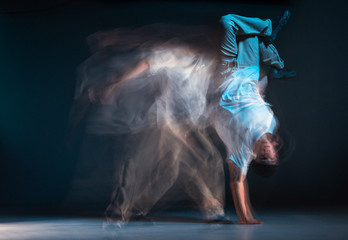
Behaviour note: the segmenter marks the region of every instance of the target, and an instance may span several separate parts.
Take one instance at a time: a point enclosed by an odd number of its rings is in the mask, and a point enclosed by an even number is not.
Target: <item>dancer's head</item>
[[[251,167],[256,174],[266,177],[273,175],[277,166],[279,162],[278,154],[279,146],[279,137],[278,135],[274,135],[267,133],[262,136],[255,145],[254,151],[256,155],[252,162],[252,166]]]
[[[266,133],[257,141],[254,148],[254,152],[256,156],[254,160],[255,161],[261,164],[268,165],[276,165],[278,161],[277,146],[278,148],[278,137],[269,133]]]

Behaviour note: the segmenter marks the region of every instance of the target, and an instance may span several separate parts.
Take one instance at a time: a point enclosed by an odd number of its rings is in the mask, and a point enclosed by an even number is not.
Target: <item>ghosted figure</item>
[[[115,159],[114,170],[114,189],[110,203],[106,210],[107,220],[116,220],[127,221],[134,217],[145,216],[158,201],[172,188],[181,189],[177,194],[172,195],[171,202],[183,200],[183,195],[189,198],[202,211],[204,218],[213,219],[224,214],[224,204],[225,194],[223,161],[220,153],[210,138],[210,130],[209,107],[211,99],[215,99],[215,90],[219,84],[212,80],[221,78],[214,75],[218,66],[220,34],[214,28],[203,26],[187,27],[165,24],[156,24],[134,29],[118,29],[108,32],[99,32],[89,37],[89,43],[94,54],[81,65],[76,90],[76,100],[72,110],[71,128],[74,129],[82,118],[86,119],[86,132],[100,137],[111,136],[122,136],[123,144],[127,149],[113,154]],[[205,35],[214,36],[204,41],[199,40]]]
[[[284,71],[284,64],[272,43],[280,26],[272,33],[272,21],[245,17],[230,14],[221,18],[221,28],[206,26],[181,26],[165,24],[156,24],[134,29],[118,29],[94,34],[87,39],[94,54],[82,64],[79,70],[80,76],[76,88],[75,103],[72,109],[72,130],[82,118],[86,117],[86,131],[97,136],[122,136],[122,142],[127,149],[124,154],[113,153],[115,161],[114,188],[110,203],[106,210],[107,221],[127,221],[134,217],[146,216],[153,206],[174,186],[178,186],[182,192],[172,196],[172,201],[180,201],[184,192],[201,211],[205,219],[218,219],[224,216],[225,192],[224,157],[211,136],[214,133],[218,135],[226,148],[231,188],[238,217],[242,224],[261,223],[253,218],[248,195],[246,176],[249,164],[253,160],[264,165],[276,165],[278,161],[276,150],[276,130],[277,122],[271,110],[262,97],[269,79],[282,79],[294,76],[294,72]],[[283,26],[289,18],[289,12],[285,12],[278,25]]]

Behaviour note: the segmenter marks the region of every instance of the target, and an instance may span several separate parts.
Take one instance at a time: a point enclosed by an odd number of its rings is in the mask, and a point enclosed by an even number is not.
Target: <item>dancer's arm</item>
[[[248,187],[245,175],[241,173],[241,170],[234,165],[231,161],[228,163],[230,174],[230,185],[235,206],[236,212],[241,224],[259,224],[263,222],[257,220],[253,218],[251,210],[250,202],[249,198]]]
[[[99,101],[102,103],[110,102],[115,91],[120,85],[130,79],[134,78],[138,76],[142,73],[149,68],[149,63],[146,61],[141,61],[136,67],[131,70],[127,72],[117,81],[116,81],[110,85],[107,86],[107,88],[101,90],[101,93],[97,94],[99,95],[99,99],[98,100],[96,95],[95,89],[89,89],[89,97],[92,102],[100,100]]]
[[[257,85],[257,89],[260,95],[264,95],[264,94],[266,90],[266,88],[268,84],[268,79],[267,75],[263,75],[265,76],[261,76],[259,80]]]
[[[132,70],[127,72],[122,76],[120,80],[112,84],[106,91],[101,100],[102,103],[104,103],[111,100],[110,98],[111,98],[116,88],[124,82],[130,79],[134,78],[138,76],[143,72],[149,68],[149,66],[148,62],[144,61],[142,61]]]

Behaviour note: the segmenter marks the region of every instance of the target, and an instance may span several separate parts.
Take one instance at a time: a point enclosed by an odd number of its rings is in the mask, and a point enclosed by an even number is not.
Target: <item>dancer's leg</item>
[[[221,47],[221,51],[223,55],[223,61],[231,61],[238,56],[237,35],[253,35],[266,36],[270,36],[272,32],[272,25],[271,20],[267,19],[268,20],[263,20],[259,18],[253,18],[241,16],[233,14],[229,14],[222,17],[220,21],[225,29],[225,33],[223,41]]]
[[[222,161],[220,154],[212,143],[208,136],[199,131],[193,130],[182,132],[184,147],[183,156],[185,160],[181,162],[179,181],[181,185],[189,197],[193,200],[203,213],[206,219],[216,219],[224,215],[223,205],[224,203],[224,192],[225,188],[223,183],[224,173]]]
[[[261,62],[265,65],[274,67],[278,69],[283,69],[284,67],[284,62],[279,55],[279,54],[277,50],[273,44],[265,45],[265,43],[261,41],[259,43],[259,50],[260,58]]]
[[[259,41],[257,36],[251,36],[244,39],[238,43],[238,51],[237,62],[240,69],[248,67],[253,66],[259,67],[260,62],[259,45]]]
[[[262,41],[261,40],[259,46],[260,56],[261,74],[260,79],[265,75],[267,75],[269,81],[270,80],[284,80],[296,77],[297,73],[293,70],[288,70],[284,69],[284,61],[281,59],[277,50],[272,44],[266,44]]]

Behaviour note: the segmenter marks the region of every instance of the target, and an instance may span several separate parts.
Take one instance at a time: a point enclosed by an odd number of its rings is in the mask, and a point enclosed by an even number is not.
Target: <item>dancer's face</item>
[[[256,158],[253,160],[260,164],[267,165],[277,165],[278,163],[278,156],[276,148],[278,144],[275,140],[272,140],[271,136],[264,136],[257,142],[254,151],[256,154]]]

